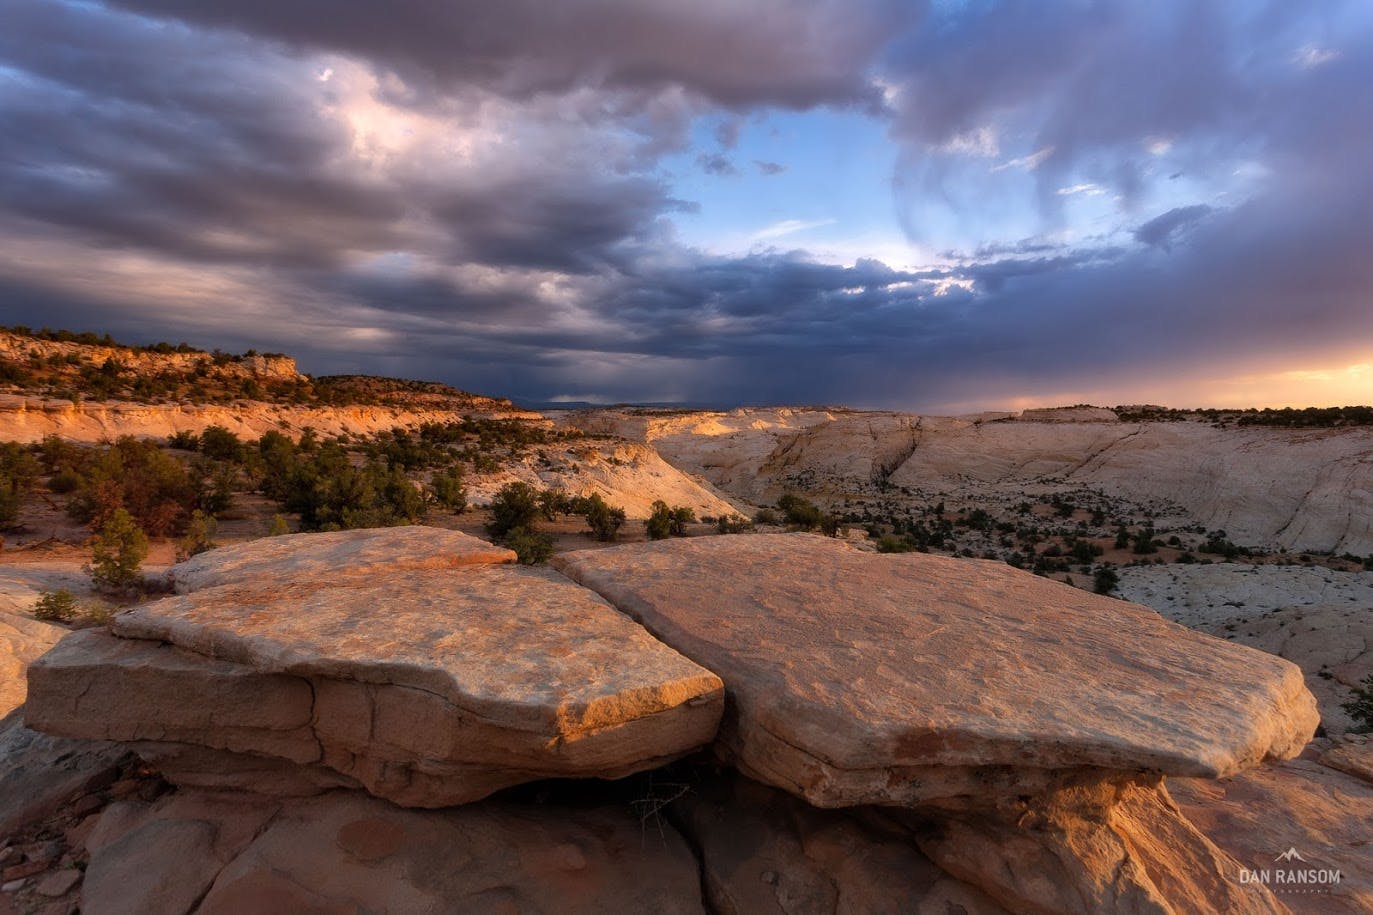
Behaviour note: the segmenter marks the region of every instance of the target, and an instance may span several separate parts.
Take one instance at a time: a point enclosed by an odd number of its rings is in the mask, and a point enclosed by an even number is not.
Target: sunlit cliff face
[[[1364,4],[901,3],[884,0],[681,4],[594,0],[557,4],[410,4],[380,13],[371,4],[255,5],[133,0],[102,4],[11,0],[0,42],[0,303],[5,322],[108,330],[125,337],[295,351],[307,370],[416,374],[519,398],[723,402],[835,402],[949,412],[1082,401],[1220,406],[1338,404],[1372,400],[1373,178],[1365,163],[1373,138],[1373,12]]]

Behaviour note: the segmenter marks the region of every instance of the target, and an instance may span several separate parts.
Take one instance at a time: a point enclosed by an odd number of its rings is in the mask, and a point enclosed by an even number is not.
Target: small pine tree
[[[33,609],[33,614],[36,619],[47,622],[69,622],[76,618],[77,612],[77,606],[75,597],[70,591],[64,588],[60,588],[55,591],[43,591]]]
[[[176,555],[179,562],[191,557],[215,548],[217,544],[214,539],[218,531],[218,522],[214,516],[198,509],[193,512],[185,534],[178,543]]]
[[[511,530],[504,539],[504,544],[516,553],[518,562],[525,565],[541,564],[551,558],[554,552],[554,544],[550,535],[525,527],[518,527]]]
[[[141,583],[140,565],[148,555],[149,546],[147,536],[127,510],[121,507],[110,513],[93,545],[91,572],[94,584],[101,590],[116,592],[135,590]]]

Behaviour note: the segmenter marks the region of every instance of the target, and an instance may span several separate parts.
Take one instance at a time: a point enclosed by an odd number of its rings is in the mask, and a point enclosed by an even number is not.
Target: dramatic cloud
[[[1373,348],[1373,232],[1367,219],[1373,184],[1366,160],[1373,136],[1373,15],[1356,0],[1313,8],[1283,3],[1004,2],[911,4],[893,0],[666,3],[637,0],[405,4],[8,0],[0,40],[0,300],[6,321],[300,353],[308,370],[416,374],[532,401],[583,395],[628,400],[827,402],[954,409],[1059,399],[1166,399],[1204,403],[1225,379],[1263,374],[1296,384],[1330,366],[1363,366]]]

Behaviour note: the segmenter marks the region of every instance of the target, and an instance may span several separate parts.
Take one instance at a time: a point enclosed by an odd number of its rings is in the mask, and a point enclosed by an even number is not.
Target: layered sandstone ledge
[[[172,571],[182,593],[118,616],[110,631],[73,633],[30,668],[29,725],[53,734],[125,744],[182,787],[173,799],[135,812],[145,838],[108,845],[84,890],[94,912],[139,860],[137,849],[205,822],[244,840],[193,862],[204,873],[186,895],[226,906],[326,899],[373,907],[424,892],[450,909],[478,891],[500,855],[464,878],[431,870],[419,835],[457,848],[506,801],[486,797],[507,786],[553,778],[641,779],[666,858],[637,861],[614,850],[624,811],[596,827],[594,815],[544,866],[527,856],[519,880],[582,887],[587,912],[643,890],[633,873],[581,884],[596,854],[701,888],[678,832],[690,836],[706,894],[680,910],[757,911],[751,901],[770,897],[781,911],[1132,912],[1282,912],[1266,888],[1237,881],[1239,864],[1190,824],[1163,786],[1166,776],[1221,777],[1300,752],[1317,724],[1314,702],[1291,663],[1186,630],[1141,607],[1088,594],[994,563],[916,555],[880,556],[812,535],[748,535],[638,544],[563,555],[556,571],[508,566],[503,552],[473,539],[406,529],[301,537],[211,553]],[[410,882],[330,888],[327,873],[356,867],[355,843],[409,868]],[[230,807],[201,817],[205,789],[232,790]],[[551,808],[528,828],[558,831],[577,818]],[[490,835],[513,855],[522,840],[498,829]],[[664,773],[648,771],[707,747],[711,750]],[[371,832],[395,836],[383,854],[371,848]],[[239,827],[270,808],[270,829]],[[540,889],[505,908],[534,910]],[[418,816],[405,808],[465,806]]]

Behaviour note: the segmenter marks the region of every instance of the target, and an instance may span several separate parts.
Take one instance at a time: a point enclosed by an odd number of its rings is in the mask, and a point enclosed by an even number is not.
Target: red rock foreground
[[[365,577],[330,567],[340,542],[306,537],[269,547],[271,559],[207,554],[176,578],[209,586],[119,615],[109,632],[74,633],[30,668],[28,725],[60,736],[113,741],[135,751],[180,787],[161,799],[108,806],[87,840],[82,912],[442,911],[1144,913],[1286,911],[1263,883],[1240,881],[1240,864],[1185,817],[1163,785],[1168,775],[1217,779],[1300,752],[1317,724],[1314,702],[1293,664],[1171,625],[1147,609],[1077,591],[998,564],[923,556],[879,556],[811,535],[758,535],[670,541],[564,555],[556,573],[509,567],[491,547],[453,540],[389,567],[380,532],[349,534],[346,550],[373,557]],[[489,799],[500,787],[545,780]],[[708,745],[714,752],[663,765]]]

